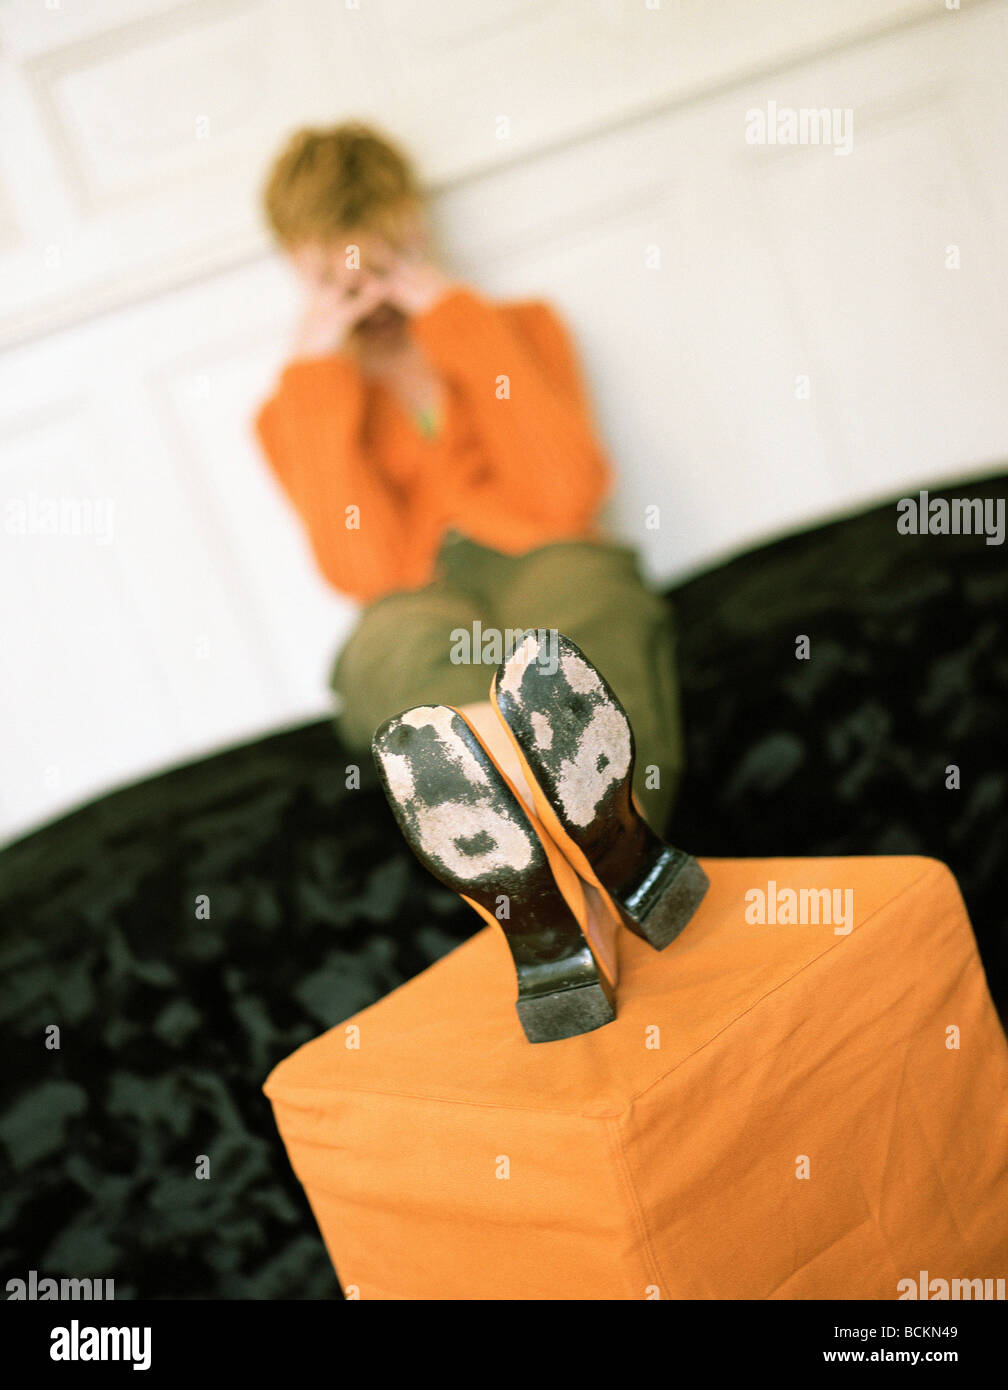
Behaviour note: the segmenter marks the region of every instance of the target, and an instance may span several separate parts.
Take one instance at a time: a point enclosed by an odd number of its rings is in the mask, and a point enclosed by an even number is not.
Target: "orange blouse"
[[[273,470],[303,520],[320,570],[337,589],[363,601],[430,582],[441,541],[450,528],[502,552],[517,554],[553,541],[597,535],[595,516],[612,483],[609,465],[596,440],[572,347],[555,313],[541,302],[494,304],[469,288],[452,288],[429,310],[410,319],[410,330],[444,384],[447,404],[438,435],[426,437],[388,388],[364,376],[347,353],[293,361],[283,370],[274,393],[256,415],[255,430]]]

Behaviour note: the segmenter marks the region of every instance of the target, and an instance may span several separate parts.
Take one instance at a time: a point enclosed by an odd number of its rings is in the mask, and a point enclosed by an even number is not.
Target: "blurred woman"
[[[263,193],[269,227],[305,286],[305,304],[288,363],[256,420],[257,435],[276,475],[300,515],[320,570],[337,590],[362,602],[362,612],[332,671],[338,728],[349,750],[366,753],[376,726],[406,707],[430,703],[460,707],[500,762],[521,780],[487,697],[504,634],[532,628],[558,630],[570,637],[604,674],[629,713],[638,746],[633,790],[645,818],[661,833],[681,775],[681,743],[672,618],[667,603],[644,585],[634,551],[603,536],[597,514],[611,487],[612,470],[599,444],[569,336],[552,308],[539,301],[499,303],[455,279],[433,254],[421,190],[408,157],[379,132],[355,123],[296,132],[276,158]]]

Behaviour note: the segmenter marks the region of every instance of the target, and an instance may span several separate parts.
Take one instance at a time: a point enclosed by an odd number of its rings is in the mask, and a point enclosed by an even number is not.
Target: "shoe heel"
[[[642,862],[636,879],[622,885],[615,900],[625,925],[656,949],[662,950],[675,939],[694,916],[709,887],[709,879],[695,858],[673,847],[661,844],[657,854]]]
[[[373,736],[372,752],[390,807],[411,850],[432,874],[462,897],[491,926],[502,930],[513,960],[518,986],[517,1013],[528,1041],[534,1043],[562,1040],[602,1026],[615,1018],[611,985],[597,966],[580,924],[557,884],[536,825],[471,727],[458,711],[445,706],[421,706],[386,721]]]
[[[696,858],[660,840],[633,805],[634,738],[627,713],[608,683],[571,640],[558,633],[556,646],[547,646],[545,632],[529,631],[512,656],[499,667],[492,682],[491,700],[509,735],[532,791],[536,812],[545,829],[579,874],[598,889],[613,916],[659,951],[676,938],[693,917],[710,884]]]
[[[515,1006],[527,1040],[534,1043],[560,1040],[592,1031],[612,1021],[614,1017],[612,1000],[602,986],[600,982],[546,995],[520,994]]]

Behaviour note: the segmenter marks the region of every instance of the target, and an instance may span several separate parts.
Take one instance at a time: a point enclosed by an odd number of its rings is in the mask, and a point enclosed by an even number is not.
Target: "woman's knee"
[[[456,627],[471,623],[479,615],[469,600],[463,595],[451,592],[439,587],[390,594],[374,602],[365,609],[337,657],[333,670],[334,680],[338,675],[345,678],[380,674],[383,669],[397,669],[406,657],[436,664],[450,649],[451,633]]]
[[[657,614],[664,609],[664,600],[650,588],[641,573],[636,552],[627,546],[607,543],[573,541],[560,543],[530,553],[524,557],[507,592],[501,595],[501,607],[510,616],[531,626],[547,625],[561,628],[594,612],[617,613],[630,611]]]
[[[416,703],[456,703],[487,696],[481,680],[469,669],[454,663],[453,633],[470,627],[480,617],[470,600],[439,585],[427,589],[391,594],[368,606],[336,658],[331,671],[330,686],[337,700],[337,727],[349,746],[367,745],[375,728],[386,718]]]

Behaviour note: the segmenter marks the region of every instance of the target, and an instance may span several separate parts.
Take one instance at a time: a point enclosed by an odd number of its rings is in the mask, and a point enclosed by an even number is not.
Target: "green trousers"
[[[451,532],[440,549],[435,580],[421,589],[391,593],[368,605],[335,662],[330,683],[337,700],[336,726],[350,750],[368,751],[374,729],[387,718],[417,704],[431,703],[458,705],[487,701],[496,663],[488,647],[489,664],[481,664],[481,647],[471,651],[471,660],[458,660],[467,645],[459,636],[479,623],[481,632],[553,627],[575,642],[609,682],[628,712],[636,744],[634,789],[646,819],[661,834],[676,796],[682,765],[682,743],[673,618],[668,602],[645,586],[634,550],[610,542],[560,541],[518,556],[504,555]]]

